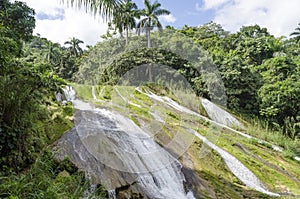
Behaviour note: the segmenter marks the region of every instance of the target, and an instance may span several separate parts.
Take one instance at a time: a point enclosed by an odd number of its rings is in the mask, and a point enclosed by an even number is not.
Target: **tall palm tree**
[[[68,45],[69,45],[68,50],[69,48],[69,51],[73,56],[77,57],[83,53],[83,51],[79,45],[80,43],[84,43],[84,42],[74,37],[69,41],[67,41],[63,44]]]
[[[296,42],[299,43],[300,43],[300,23],[298,23],[299,28],[298,26],[295,30],[295,32],[291,33],[290,36],[295,36]]]
[[[54,43],[50,41],[47,41],[45,44],[46,47],[45,52],[45,58],[50,64],[51,60],[53,62],[57,62],[59,58],[60,50],[60,45],[58,43]]]
[[[65,3],[65,2],[73,7],[79,7],[79,8],[83,7],[86,11],[86,12],[90,12],[94,14],[94,15],[99,14],[103,16],[106,20],[110,19],[112,16],[116,14],[116,11],[119,6],[119,4],[124,0],[61,0],[61,2]]]
[[[160,9],[161,5],[160,3],[156,1],[152,4],[151,4],[150,0],[144,0],[144,4],[145,8],[141,11],[141,16],[142,16],[146,17],[144,18],[137,24],[137,29],[139,35],[141,31],[145,31],[147,35],[148,45],[149,49],[151,46],[150,31],[155,27],[156,27],[160,30],[162,30],[162,26],[158,18],[158,16],[165,15],[169,15],[170,13],[171,12],[165,9]]]
[[[126,45],[128,44],[129,40],[129,30],[131,30],[135,28],[136,26],[136,18],[139,18],[140,14],[140,12],[138,9],[136,4],[131,0],[125,0],[124,2],[120,4],[120,6],[118,10],[118,14],[114,15],[112,23],[115,25],[115,29],[117,29],[121,35],[121,37],[124,29],[126,33]]]

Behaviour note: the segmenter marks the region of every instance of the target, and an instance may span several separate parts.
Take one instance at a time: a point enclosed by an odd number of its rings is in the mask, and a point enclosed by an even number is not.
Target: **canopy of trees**
[[[5,0],[0,2],[0,83],[1,87],[0,92],[0,134],[1,138],[0,143],[0,172],[17,171],[32,162],[41,148],[47,140],[51,140],[52,135],[46,135],[46,132],[51,132],[54,127],[50,125],[45,130],[44,127],[49,123],[56,123],[51,120],[51,111],[47,110],[47,105],[51,104],[54,97],[54,92],[59,91],[61,85],[65,85],[65,81],[58,76],[69,80],[76,71],[75,57],[66,49],[57,44],[39,36],[33,36],[32,33],[35,26],[34,10],[30,8],[24,3],[18,1],[14,2]],[[46,139],[39,139],[42,137]]]
[[[296,37],[289,39],[282,37],[277,38],[270,34],[266,28],[262,28],[257,25],[242,27],[237,33],[229,34],[219,25],[212,22],[199,27],[184,27],[180,32],[193,39],[207,50],[212,58],[214,63],[219,70],[226,88],[226,92],[228,99],[228,107],[237,111],[260,116],[262,119],[266,119],[272,126],[283,126],[283,133],[294,138],[300,133],[299,88],[299,79],[300,75],[299,70],[299,64],[300,50],[297,44],[297,30],[293,33]]]

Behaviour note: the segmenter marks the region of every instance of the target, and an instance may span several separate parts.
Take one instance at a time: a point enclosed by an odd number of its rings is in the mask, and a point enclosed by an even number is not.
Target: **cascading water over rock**
[[[57,147],[65,150],[60,150],[60,156],[69,156],[72,162],[85,170],[93,178],[97,179],[109,189],[114,190],[121,186],[132,186],[134,190],[140,191],[150,198],[194,198],[192,192],[186,192],[184,188],[185,178],[181,171],[181,164],[166,151],[161,147],[146,133],[129,119],[117,113],[103,109],[95,109],[90,104],[77,100],[73,100],[73,104],[78,111],[76,117],[77,118],[76,127],[68,133],[64,135],[58,143]],[[72,143],[74,146],[64,146]],[[103,176],[110,175],[110,178]]]

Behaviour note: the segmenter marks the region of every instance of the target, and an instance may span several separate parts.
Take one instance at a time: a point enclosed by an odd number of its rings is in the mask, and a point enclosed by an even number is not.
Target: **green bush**
[[[60,162],[54,159],[52,152],[49,150],[45,150],[30,168],[30,169],[25,172],[18,175],[12,175],[8,177],[0,177],[0,198],[20,198],[24,199],[29,198],[44,198],[54,199],[69,198],[79,198],[83,196],[84,192],[90,188],[90,183],[85,177],[84,173],[78,170],[75,165],[70,162],[68,158]],[[98,198],[107,198],[108,194],[106,190],[100,185],[98,187],[92,195],[94,195]]]

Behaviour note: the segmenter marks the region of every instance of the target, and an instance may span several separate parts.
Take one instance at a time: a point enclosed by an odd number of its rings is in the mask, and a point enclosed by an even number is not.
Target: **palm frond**
[[[149,0],[144,0],[144,5],[146,9],[150,10],[151,6],[151,4]]]
[[[158,9],[161,5],[158,1],[155,1],[153,5],[152,3],[152,10],[154,11]]]
[[[145,31],[147,26],[148,20],[148,18],[146,18],[142,19],[142,20],[138,22],[137,27],[137,33],[140,34],[140,33]]]
[[[295,28],[295,31],[290,34],[290,36],[300,36],[300,27]],[[298,26],[300,26],[300,23],[298,23]]]
[[[109,20],[116,12],[116,11],[120,4],[121,2],[122,4],[123,0],[61,0],[62,3],[67,3],[68,6],[80,8],[84,8],[86,12],[89,12],[95,15],[98,14],[100,14],[105,20]]]
[[[153,13],[158,16],[165,15],[169,15],[170,13],[171,12],[165,9],[160,9],[158,10],[157,10]]]

